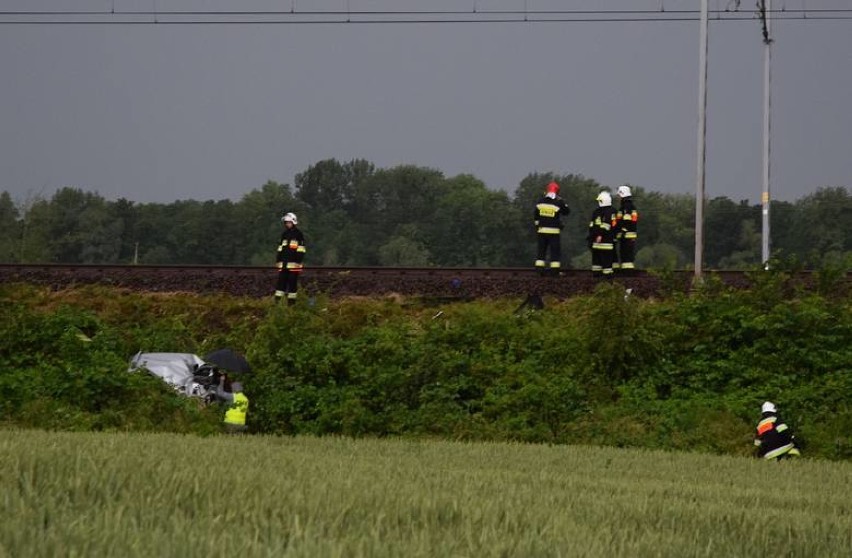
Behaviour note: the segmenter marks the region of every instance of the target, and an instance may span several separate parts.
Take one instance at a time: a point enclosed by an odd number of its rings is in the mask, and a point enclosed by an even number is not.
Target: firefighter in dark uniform
[[[775,405],[768,401],[763,403],[761,419],[757,426],[754,444],[757,448],[758,457],[769,460],[779,460],[802,455],[797,447],[792,430],[782,421],[777,412]]]
[[[596,199],[598,206],[593,213],[589,226],[589,231],[587,237],[587,242],[592,254],[592,271],[594,276],[610,279],[613,277],[614,244],[616,229],[616,213],[612,206],[611,194],[606,191],[601,191]]]
[[[561,216],[566,216],[571,212],[559,194],[559,185],[555,182],[550,182],[547,186],[545,195],[537,201],[534,213],[534,220],[537,236],[537,258],[534,266],[543,274],[547,273],[557,275],[561,267],[561,233],[563,226],[561,222]],[[547,260],[548,248],[550,256],[549,265]]]
[[[276,266],[279,272],[275,294],[275,301],[279,302],[285,296],[289,305],[295,304],[297,298],[298,284],[298,279],[303,267],[303,258],[306,251],[304,236],[297,226],[298,222],[296,214],[288,212],[281,218],[284,228],[277,251]]]
[[[617,259],[613,264],[614,269],[621,272],[625,275],[632,275],[635,270],[635,252],[637,233],[638,212],[633,202],[631,188],[626,185],[618,187],[617,194],[620,199],[620,207],[616,214],[617,224],[616,240],[617,246]]]

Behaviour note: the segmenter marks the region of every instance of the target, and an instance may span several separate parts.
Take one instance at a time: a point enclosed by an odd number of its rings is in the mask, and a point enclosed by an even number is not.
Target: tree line
[[[69,187],[60,189],[49,199],[39,197],[16,203],[7,191],[0,193],[0,263],[36,263],[272,265],[281,228],[280,218],[287,210],[297,214],[308,244],[306,264],[320,266],[531,267],[536,256],[532,209],[550,181],[559,182],[562,196],[571,210],[563,232],[563,267],[588,268],[591,261],[585,238],[596,195],[604,187],[593,179],[574,174],[530,173],[513,192],[491,190],[472,174],[447,177],[438,170],[408,165],[382,169],[363,159],[344,162],[327,158],[295,176],[293,185],[270,181],[236,200],[183,200],[170,203],[139,203],[122,198],[111,202],[95,192]],[[848,187],[823,187],[794,202],[772,201],[770,216],[772,256],[794,259],[806,267],[852,267],[852,196]],[[694,195],[666,194],[631,185],[640,215],[637,266],[641,268],[673,269],[690,267],[694,253]],[[704,212],[704,263],[708,268],[745,269],[761,264],[761,206],[718,196],[707,200]]]

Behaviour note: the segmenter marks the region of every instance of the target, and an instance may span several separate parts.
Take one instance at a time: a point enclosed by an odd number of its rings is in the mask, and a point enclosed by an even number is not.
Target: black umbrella
[[[251,371],[251,367],[244,357],[231,349],[225,348],[209,353],[202,358],[206,362],[214,365],[221,369],[234,373],[247,373]]]

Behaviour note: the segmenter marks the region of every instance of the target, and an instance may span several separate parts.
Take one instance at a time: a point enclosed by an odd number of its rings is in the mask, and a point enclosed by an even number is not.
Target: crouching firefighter
[[[246,431],[246,418],[249,406],[249,400],[243,392],[242,384],[236,381],[232,382],[230,387],[230,391],[225,390],[225,383],[226,377],[223,373],[220,377],[216,395],[222,401],[228,404],[223,421],[226,431],[230,433],[240,433]]]
[[[769,460],[780,460],[801,455],[795,441],[793,431],[780,419],[775,406],[771,401],[763,402],[761,419],[757,426],[754,444],[757,448],[758,457]]]
[[[298,287],[298,278],[303,269],[303,259],[306,251],[304,235],[297,227],[298,221],[294,213],[288,212],[281,219],[284,227],[277,251],[276,266],[279,271],[276,289],[274,294],[276,303],[286,296],[288,304],[292,305],[296,303]]]

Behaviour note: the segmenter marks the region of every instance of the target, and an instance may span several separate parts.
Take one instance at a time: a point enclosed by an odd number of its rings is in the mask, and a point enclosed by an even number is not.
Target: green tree
[[[197,255],[198,263],[207,264],[244,264],[243,255],[238,248],[242,244],[239,239],[243,232],[243,225],[237,220],[235,204],[229,200],[219,200],[217,201],[205,201],[201,207],[200,219],[192,224],[195,228],[188,233],[204,240]]]
[[[51,219],[51,204],[40,196],[27,201],[22,217],[19,256],[19,262],[26,263],[51,262],[55,260],[51,251],[49,231]]]
[[[407,225],[401,227],[396,235],[378,249],[379,263],[384,266],[395,266],[424,267],[430,264],[431,257],[429,251],[423,243],[416,238],[420,236],[415,225]]]
[[[123,223],[112,214],[104,198],[95,193],[88,193],[78,188],[65,187],[57,191],[49,203],[48,242],[52,261],[67,263],[116,263],[121,249],[121,241],[124,230]]]
[[[740,224],[740,228],[738,240],[732,253],[719,259],[718,267],[721,269],[747,269],[752,268],[760,263],[761,253],[761,232],[757,230],[757,226],[753,220],[743,220]]]
[[[108,208],[114,219],[122,224],[122,232],[118,257],[118,262],[123,263],[131,263],[139,259],[137,253],[138,239],[136,236],[136,224],[138,217],[138,208],[135,203],[124,198],[121,198],[112,204],[108,204]]]
[[[705,210],[705,225],[704,260],[709,267],[719,267],[725,269],[751,267],[760,264],[761,248],[761,240],[759,230],[760,210],[759,206],[751,206],[745,199],[737,204],[726,197],[717,197],[707,202]]]
[[[49,202],[37,196],[16,207],[7,193],[0,193],[0,260],[28,262],[107,263],[135,261],[152,264],[271,265],[281,229],[280,218],[285,211],[296,212],[308,243],[307,265],[391,265],[386,262],[456,266],[526,266],[534,259],[536,243],[532,217],[534,207],[549,181],[556,181],[571,212],[563,222],[562,265],[588,266],[589,254],[585,239],[589,217],[596,206],[595,197],[602,187],[597,181],[575,174],[530,173],[511,195],[490,189],[471,174],[447,178],[438,170],[408,165],[376,170],[373,164],[361,159],[343,163],[327,158],[296,176],[295,194],[288,185],[269,181],[237,202],[184,200],[168,204],[137,204],[125,199],[107,203],[100,195],[75,188],[60,189]],[[772,256],[792,257],[807,267],[851,265],[852,253],[852,198],[847,187],[826,187],[793,203],[772,202]],[[663,194],[632,186],[640,216],[637,263],[641,267],[688,267],[694,251],[694,197],[687,194]],[[720,197],[707,201],[704,224],[704,263],[711,267],[752,267],[760,260],[760,207]]]
[[[356,224],[348,232],[346,251],[349,265],[379,265],[378,248],[399,234],[398,229],[402,226],[427,222],[431,219],[440,200],[448,190],[443,176],[439,171],[407,165],[381,170],[355,185],[353,201],[349,215]]]
[[[327,159],[318,162],[302,173],[298,173],[295,178],[296,197],[314,211],[327,210],[346,207],[353,201],[355,189],[359,183],[373,175],[375,171],[374,164],[362,159],[353,160],[343,165],[335,159]]]
[[[176,220],[178,213],[177,206],[188,202],[176,202],[168,205],[160,204],[144,204],[139,207],[134,236],[139,240],[139,263],[153,265],[185,263],[190,262],[181,262],[181,256],[178,252],[182,237]]]
[[[4,190],[0,195],[0,262],[7,263],[13,263],[18,261],[21,232],[21,222],[19,219],[19,212],[9,193]]]
[[[308,261],[323,265],[337,265],[349,260],[353,253],[350,249],[351,241],[343,236],[355,216],[355,204],[356,192],[361,191],[361,185],[372,177],[375,171],[374,165],[366,160],[359,159],[341,163],[334,159],[329,159],[318,162],[302,173],[297,174],[295,179],[296,197],[305,209],[307,219],[299,223],[308,237],[309,249]],[[309,221],[309,226],[302,226]]]
[[[281,218],[285,212],[292,211],[304,217],[304,205],[296,200],[289,185],[279,183],[269,180],[258,190],[253,190],[245,195],[236,205],[234,212],[234,220],[238,224],[236,245],[237,263],[252,265],[273,265],[275,261],[275,253],[282,229]]]
[[[642,269],[672,270],[682,268],[687,260],[686,255],[679,251],[678,248],[670,244],[661,242],[659,243],[643,247],[636,253],[636,265]]]
[[[833,264],[846,253],[852,252],[852,221],[849,217],[852,213],[852,198],[845,187],[825,187],[799,200],[800,214],[797,225],[800,235],[797,250],[811,266],[818,266],[822,264]]]
[[[664,194],[656,192],[646,192],[636,201],[640,217],[638,225],[638,250],[659,244],[673,247],[674,251],[667,248],[662,249],[666,256],[662,259],[668,263],[671,255],[677,255],[678,260],[677,267],[685,265],[687,261],[680,261],[682,257],[690,257],[694,252],[694,198],[684,194]],[[639,252],[637,252],[637,263],[640,267],[644,267],[639,258]]]
[[[773,256],[789,257],[797,253],[796,245],[800,234],[796,229],[796,222],[798,218],[798,210],[795,204],[790,202],[772,201],[770,205],[770,247]]]
[[[445,181],[446,194],[439,199],[434,214],[430,220],[423,222],[429,231],[428,243],[437,265],[450,266],[494,266],[517,265],[516,254],[512,249],[517,246],[518,236],[516,232],[521,223],[520,215],[505,193],[488,190],[483,182],[470,175],[460,175]]]
[[[240,224],[236,221],[234,205],[230,200],[201,202],[192,200],[182,200],[168,205],[148,204],[140,207],[135,236],[140,237],[140,262],[148,264],[232,264],[238,259],[236,247],[241,231]]]

